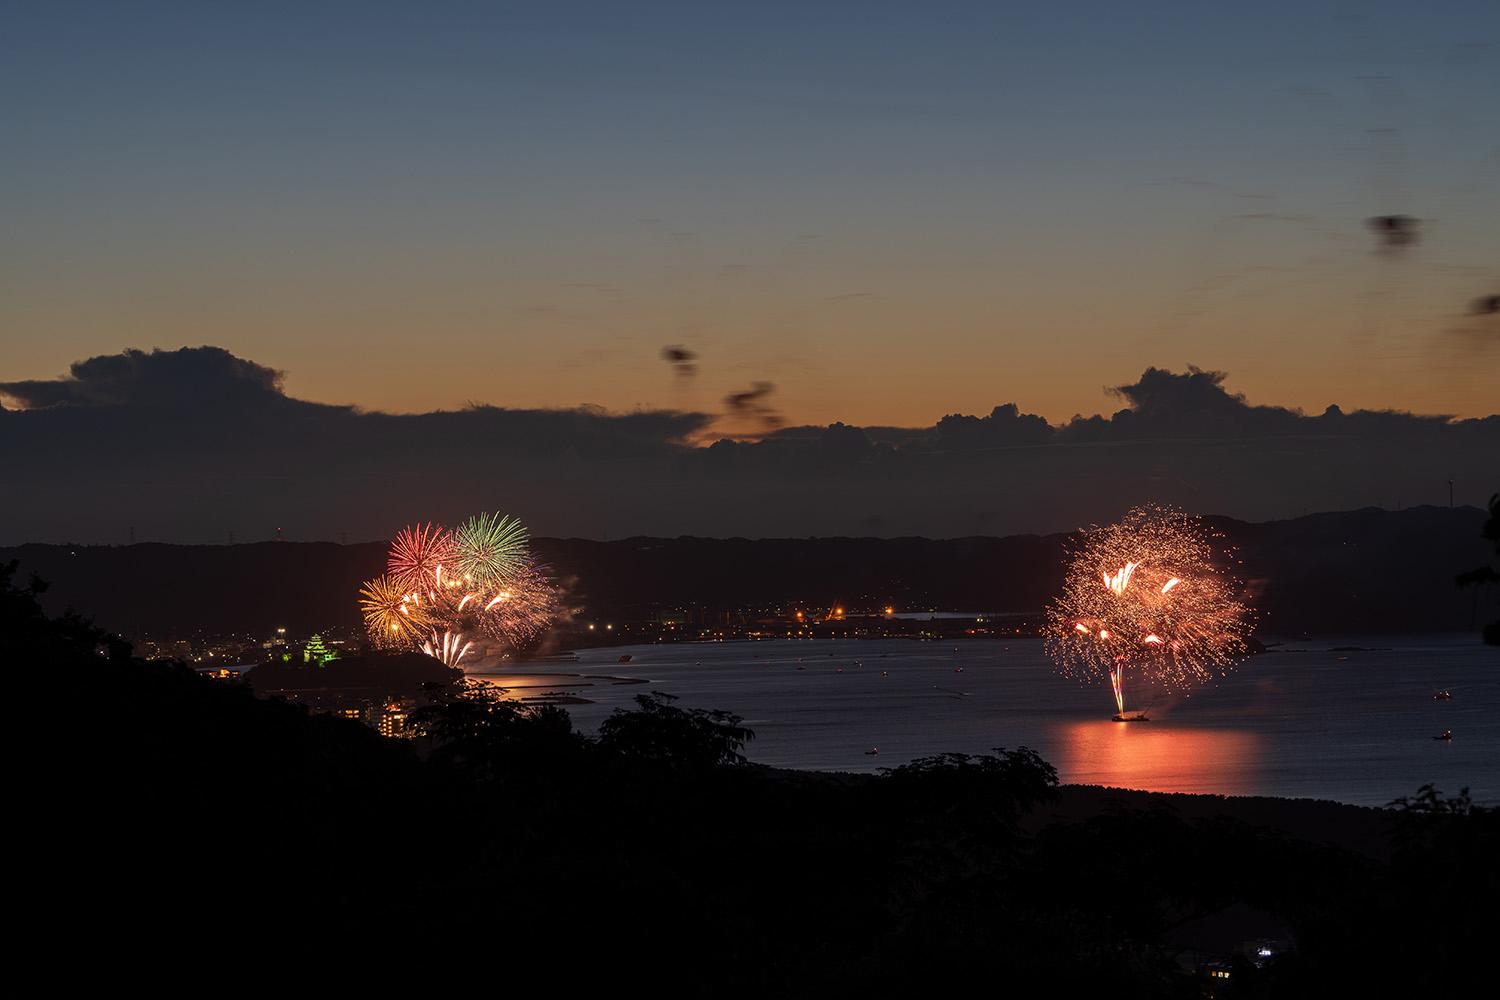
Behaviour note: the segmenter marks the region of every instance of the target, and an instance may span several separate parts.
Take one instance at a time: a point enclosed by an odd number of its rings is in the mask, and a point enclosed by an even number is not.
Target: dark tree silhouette
[[[550,765],[581,750],[582,740],[572,729],[571,718],[565,710],[555,705],[529,705],[507,698],[504,691],[478,680],[466,679],[429,691],[433,701],[412,711],[406,725],[413,735],[427,739],[432,745],[431,761],[492,777],[526,769],[527,759],[544,759]]]
[[[754,737],[753,731],[740,725],[742,717],[723,710],[681,709],[671,705],[676,696],[655,692],[636,696],[637,711],[618,709],[600,725],[599,742],[601,748],[624,756],[692,767],[744,764],[743,746]]]
[[[1403,814],[1443,815],[1466,816],[1472,814],[1474,807],[1468,788],[1463,788],[1457,796],[1445,798],[1433,783],[1420,787],[1415,796],[1403,796],[1388,803],[1387,807]]]
[[[1462,587],[1490,585],[1500,583],[1500,573],[1492,566],[1486,565],[1458,574],[1455,579],[1456,583]],[[1482,537],[1494,543],[1497,555],[1500,555],[1500,494],[1494,494],[1490,499],[1488,507],[1490,515],[1482,530]],[[1485,624],[1482,632],[1484,640],[1487,644],[1500,646],[1500,618]]]
[[[997,747],[994,756],[947,753],[916,759],[900,767],[880,769],[891,784],[930,801],[933,808],[946,811],[977,805],[990,817],[1008,824],[1054,796],[1058,781],[1057,770],[1033,750],[1024,746],[1013,751]]]

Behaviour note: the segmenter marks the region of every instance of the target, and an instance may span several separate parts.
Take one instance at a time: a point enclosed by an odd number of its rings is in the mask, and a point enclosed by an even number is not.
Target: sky
[[[1498,410],[1496,332],[1467,314],[1476,298],[1500,291],[1500,7],[1492,3],[554,3],[8,3],[0,43],[0,113],[8,133],[0,166],[0,381],[57,378],[75,361],[125,350],[212,345],[284,372],[294,398],[407,414],[462,407],[724,410],[724,397],[764,382],[767,405],[789,423],[930,426],[947,413],[985,414],[1007,400],[1057,423],[1117,406],[1104,391],[1152,367],[1225,369],[1254,401],[1321,412],[1326,405],[1483,417]],[[1365,220],[1393,213],[1420,220],[1415,245],[1383,250]],[[690,375],[661,359],[668,344],[695,355]]]

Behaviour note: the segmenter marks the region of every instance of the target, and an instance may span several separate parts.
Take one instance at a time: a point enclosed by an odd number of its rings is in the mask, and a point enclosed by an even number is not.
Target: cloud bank
[[[0,497],[0,542],[153,540],[195,542],[270,538],[379,539],[410,519],[449,519],[473,509],[502,509],[523,516],[538,534],[598,537],[693,534],[722,536],[899,535],[955,536],[1069,529],[1149,499],[1258,521],[1325,509],[1446,502],[1450,478],[1460,502],[1479,503],[1500,486],[1500,416],[1463,420],[1390,411],[1344,412],[1334,405],[1317,415],[1252,403],[1229,390],[1225,372],[1148,368],[1137,381],[1116,388],[1122,407],[1110,415],[1077,416],[1057,426],[1009,401],[983,415],[949,414],[930,427],[787,427],[695,447],[720,419],[761,415],[770,387],[754,386],[719,414],[664,410],[612,413],[593,408],[533,410],[487,406],[400,416],[298,400],[284,394],[280,372],[212,346],[169,351],[128,351],[78,362],[62,379],[0,382],[0,459],[6,471]]]

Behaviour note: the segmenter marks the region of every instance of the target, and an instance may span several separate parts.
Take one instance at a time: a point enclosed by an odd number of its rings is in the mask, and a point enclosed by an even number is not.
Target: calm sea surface
[[[728,709],[741,715],[757,735],[746,751],[752,761],[789,768],[866,772],[942,751],[981,753],[995,747],[1029,745],[1058,767],[1063,781],[1149,790],[1317,798],[1377,806],[1431,781],[1446,793],[1468,786],[1476,801],[1500,805],[1500,652],[1468,636],[1354,636],[1289,643],[1244,663],[1237,672],[1188,698],[1152,706],[1150,723],[1114,724],[1108,686],[1083,687],[1052,672],[1037,639],[969,639],[944,642],[823,640],[634,646],[581,651],[578,662],[519,667],[555,675],[514,678],[518,694],[565,691],[590,702],[568,706],[577,726],[591,732],[612,711],[648,689],[677,695],[681,706]],[[1434,700],[1438,689],[1451,690],[1452,700]],[[1431,738],[1451,729],[1451,743]]]

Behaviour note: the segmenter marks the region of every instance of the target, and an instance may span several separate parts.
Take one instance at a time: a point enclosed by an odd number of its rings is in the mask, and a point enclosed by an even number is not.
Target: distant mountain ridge
[[[905,538],[632,538],[606,542],[568,538],[535,538],[533,549],[570,591],[571,603],[592,617],[636,620],[667,607],[719,612],[801,603],[812,608],[840,603],[854,609],[893,606],[902,611],[933,609],[1026,612],[1039,611],[1061,584],[1066,534],[945,539]],[[1486,560],[1486,544],[1479,533],[1486,514],[1473,507],[1422,507],[1393,511],[1371,508],[1258,523],[1215,517],[1207,519],[1236,550],[1266,635],[1477,630],[1484,600],[1477,590],[1459,591],[1453,574]],[[204,546],[145,543],[122,546],[25,545],[0,549],[0,560],[19,559],[22,574],[35,573],[53,585],[43,599],[53,614],[71,606],[104,627],[128,635],[193,631],[265,631],[282,625],[299,634],[358,622],[358,584],[383,570],[385,544],[262,542],[237,545]]]

